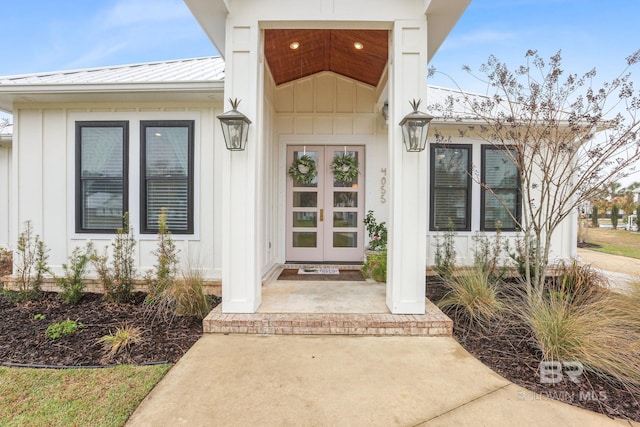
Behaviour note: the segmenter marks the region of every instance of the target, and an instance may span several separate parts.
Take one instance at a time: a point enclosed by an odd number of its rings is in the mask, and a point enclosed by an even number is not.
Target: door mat
[[[304,268],[298,269],[298,274],[339,274],[339,270],[336,268],[323,268],[320,267],[316,268]]]
[[[338,270],[338,274],[332,273],[325,274],[312,272],[305,272],[301,275],[298,269],[284,269],[279,276],[277,280],[309,281],[363,281],[365,280],[359,270]]]

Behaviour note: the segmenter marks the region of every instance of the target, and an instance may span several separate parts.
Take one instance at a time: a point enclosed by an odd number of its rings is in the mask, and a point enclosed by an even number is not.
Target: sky
[[[216,50],[182,0],[1,0],[3,40],[0,52],[0,75],[10,75],[217,55]],[[580,74],[595,67],[602,78],[610,81],[624,68],[625,58],[640,47],[640,33],[639,28],[640,0],[472,0],[470,5],[432,60],[431,65],[450,76],[465,90],[481,92],[484,86],[461,70],[467,64],[474,71],[493,54],[514,68],[524,62],[524,54],[529,49],[537,50],[546,59],[561,49],[566,70]],[[453,86],[452,80],[442,74],[436,74],[429,83],[442,86]],[[640,75],[640,67],[636,67],[636,75]]]

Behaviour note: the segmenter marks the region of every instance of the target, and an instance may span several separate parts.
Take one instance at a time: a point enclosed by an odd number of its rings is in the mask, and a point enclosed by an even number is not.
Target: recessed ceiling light
[[[364,46],[361,42],[355,42],[354,45],[355,49],[360,50],[361,50],[365,47]]]
[[[295,41],[291,43],[289,47],[291,48],[289,49],[295,50],[299,48],[300,44],[299,42]]]

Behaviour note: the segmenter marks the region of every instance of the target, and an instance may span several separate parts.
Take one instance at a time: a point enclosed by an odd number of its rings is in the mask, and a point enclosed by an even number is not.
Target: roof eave
[[[427,54],[429,63],[442,44],[458,21],[472,0],[424,0],[425,4],[425,12],[428,17],[428,52]]]
[[[102,96],[109,100],[129,100],[134,93],[141,100],[145,97],[155,99],[154,95],[161,95],[166,98],[172,94],[177,97],[181,94],[183,99],[198,99],[205,98],[211,100],[223,99],[224,87],[224,81],[204,81],[200,82],[174,82],[152,83],[78,84],[60,84],[52,85],[40,84],[18,85],[0,85],[0,110],[12,114],[14,103],[33,102],[47,102],[55,96],[55,102],[89,102],[91,97]]]

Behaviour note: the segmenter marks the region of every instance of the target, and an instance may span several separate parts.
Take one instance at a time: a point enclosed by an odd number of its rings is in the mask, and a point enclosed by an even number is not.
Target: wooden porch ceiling
[[[331,71],[373,86],[378,85],[387,63],[388,57],[388,30],[316,30],[294,29],[271,29],[265,31],[265,56],[277,86],[285,83],[323,71]],[[297,49],[292,49],[292,43],[298,43]],[[360,43],[361,49],[356,49],[356,43]]]

